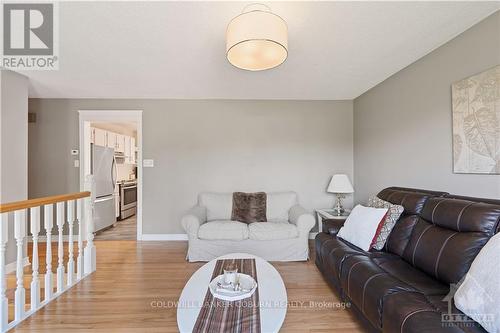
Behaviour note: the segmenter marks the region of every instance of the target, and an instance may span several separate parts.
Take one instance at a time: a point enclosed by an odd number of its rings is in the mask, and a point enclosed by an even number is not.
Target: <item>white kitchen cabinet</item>
[[[124,157],[124,163],[129,164],[136,164],[136,139],[133,137],[96,128],[91,127],[91,142],[98,146],[113,148],[117,152],[123,153]]]
[[[98,146],[101,146],[106,147],[107,145],[107,132],[104,130],[98,128],[94,128],[93,130],[94,134],[94,144]]]
[[[125,153],[125,135],[120,134],[116,134],[116,146],[115,151],[123,153]]]
[[[107,131],[107,147],[112,148],[116,150],[117,136],[117,134],[112,132]]]
[[[131,145],[130,143],[131,149],[131,154],[130,163],[132,164],[136,164],[136,141],[134,137],[131,137]]]
[[[129,136],[125,136],[125,153],[124,151],[125,159],[125,163],[127,164],[131,163],[131,137]]]

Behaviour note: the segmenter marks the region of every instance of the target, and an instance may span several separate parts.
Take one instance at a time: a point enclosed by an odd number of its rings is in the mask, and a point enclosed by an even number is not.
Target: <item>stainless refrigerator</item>
[[[94,217],[95,231],[98,231],[110,226],[116,222],[115,199],[114,191],[116,184],[116,164],[114,156],[114,149],[95,145],[93,143],[92,148],[92,173],[94,177],[96,194]]]

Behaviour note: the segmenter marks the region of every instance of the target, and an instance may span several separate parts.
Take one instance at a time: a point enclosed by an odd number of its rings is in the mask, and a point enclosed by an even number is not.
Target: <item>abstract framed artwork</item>
[[[500,65],[452,84],[453,150],[453,173],[482,174],[500,174]]]

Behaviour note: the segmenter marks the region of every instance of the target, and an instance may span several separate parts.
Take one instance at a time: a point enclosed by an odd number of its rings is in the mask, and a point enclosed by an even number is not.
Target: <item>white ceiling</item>
[[[287,21],[289,29],[289,57],[284,64],[272,70],[261,72],[246,72],[231,66],[225,59],[225,28],[230,19],[240,13],[247,2],[68,2],[60,3],[60,71],[44,71],[22,72],[31,78],[30,96],[48,98],[158,98],[185,99],[293,99],[318,100],[353,99],[390,76],[465,30],[500,8],[499,2],[266,2],[272,10]]]

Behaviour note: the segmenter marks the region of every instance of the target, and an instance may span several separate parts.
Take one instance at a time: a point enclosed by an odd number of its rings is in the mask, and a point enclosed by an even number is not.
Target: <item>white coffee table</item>
[[[240,258],[255,258],[257,274],[260,309],[261,332],[269,333],[278,332],[284,321],[287,309],[287,295],[285,286],[281,277],[277,270],[265,260],[250,254],[240,253],[233,253],[235,254],[224,255],[209,262],[196,271],[187,282],[181,294],[177,311],[177,322],[180,333],[188,332],[192,332],[194,326],[207,292],[208,285],[212,276],[216,261],[219,259]]]

